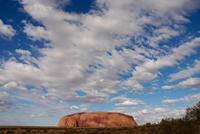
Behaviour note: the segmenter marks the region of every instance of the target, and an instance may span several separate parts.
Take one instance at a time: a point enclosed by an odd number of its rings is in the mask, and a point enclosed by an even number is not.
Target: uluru
[[[119,113],[111,112],[82,112],[84,113],[79,113],[68,115],[62,117],[57,125],[57,127],[132,127],[137,126],[137,124],[132,116]]]

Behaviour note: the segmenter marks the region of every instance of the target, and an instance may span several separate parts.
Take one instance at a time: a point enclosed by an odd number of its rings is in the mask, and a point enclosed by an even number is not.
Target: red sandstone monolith
[[[59,122],[57,126],[58,127],[132,127],[137,126],[137,124],[132,116],[127,115],[119,113],[111,112],[91,112],[87,113],[88,112],[84,113],[78,113],[65,116],[62,117]]]

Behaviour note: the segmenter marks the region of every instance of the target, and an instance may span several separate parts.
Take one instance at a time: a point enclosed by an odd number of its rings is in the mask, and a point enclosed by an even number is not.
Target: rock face
[[[109,112],[92,112],[90,113],[80,113],[64,116],[61,118],[57,126],[58,127],[130,127],[137,126],[137,124],[132,116],[127,115],[119,113]]]

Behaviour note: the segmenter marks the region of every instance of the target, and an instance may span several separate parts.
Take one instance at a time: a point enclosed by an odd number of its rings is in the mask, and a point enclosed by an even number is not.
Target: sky
[[[127,114],[133,116],[137,123],[141,125],[148,122],[153,123],[158,123],[163,118],[179,118],[184,116],[186,108],[195,104],[200,100],[200,0],[80,0],[0,0],[0,120],[0,125],[48,126],[55,126],[61,117],[68,114],[83,112],[102,111],[117,112]]]

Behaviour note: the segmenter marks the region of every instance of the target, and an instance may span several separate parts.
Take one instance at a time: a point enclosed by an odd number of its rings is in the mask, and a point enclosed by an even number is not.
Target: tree
[[[194,106],[190,107],[186,109],[186,114],[185,118],[188,120],[195,121],[200,121],[200,102],[199,102]]]

